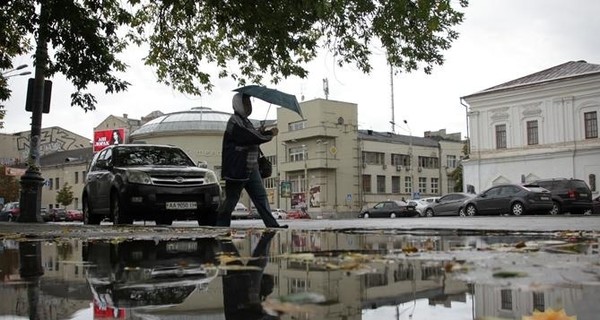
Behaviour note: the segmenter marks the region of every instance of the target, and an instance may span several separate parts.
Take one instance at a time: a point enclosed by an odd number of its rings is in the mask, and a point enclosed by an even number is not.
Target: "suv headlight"
[[[152,181],[150,177],[147,173],[140,171],[131,170],[126,172],[126,176],[129,183],[142,184],[152,184]]]
[[[216,175],[213,171],[207,171],[205,175],[205,183],[208,184],[218,183],[219,181]]]

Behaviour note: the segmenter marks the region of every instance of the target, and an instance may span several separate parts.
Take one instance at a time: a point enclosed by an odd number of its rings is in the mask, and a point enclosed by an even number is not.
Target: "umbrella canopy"
[[[277,105],[295,112],[301,116],[304,119],[298,102],[295,96],[278,90],[257,85],[250,85],[242,87],[232,90],[249,96],[258,98],[266,102]]]

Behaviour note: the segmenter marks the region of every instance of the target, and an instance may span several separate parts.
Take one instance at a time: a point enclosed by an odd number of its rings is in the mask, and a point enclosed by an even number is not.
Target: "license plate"
[[[166,245],[166,251],[170,253],[183,252],[193,252],[197,251],[198,246],[196,242],[184,241],[178,241],[176,242],[168,242]]]
[[[195,202],[166,202],[166,209],[171,210],[182,210],[197,209],[197,203]]]

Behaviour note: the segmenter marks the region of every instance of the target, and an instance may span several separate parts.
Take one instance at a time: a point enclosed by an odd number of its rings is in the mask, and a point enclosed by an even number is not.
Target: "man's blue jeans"
[[[229,227],[231,224],[231,214],[239,200],[242,190],[246,190],[263,221],[266,227],[279,227],[277,220],[272,216],[271,209],[268,202],[268,197],[257,167],[251,174],[247,181],[242,181],[226,180],[225,185],[225,200],[218,209],[217,226],[222,226]]]

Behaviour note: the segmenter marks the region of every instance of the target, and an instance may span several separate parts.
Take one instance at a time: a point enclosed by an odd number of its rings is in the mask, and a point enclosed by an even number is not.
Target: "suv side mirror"
[[[103,159],[98,159],[96,162],[96,167],[100,169],[108,169],[109,167],[109,162],[107,160]]]
[[[208,168],[208,163],[205,161],[201,160],[200,162],[199,160],[197,166],[201,168],[206,168],[204,169]]]

